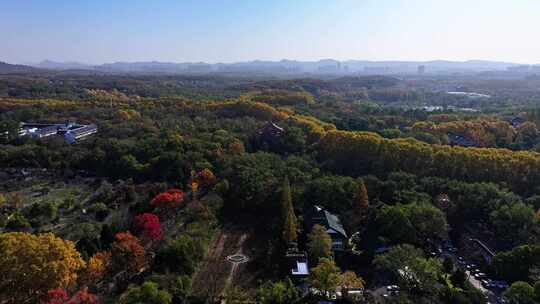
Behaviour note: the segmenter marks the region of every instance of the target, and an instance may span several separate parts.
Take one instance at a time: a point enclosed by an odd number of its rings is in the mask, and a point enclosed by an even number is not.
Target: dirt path
[[[234,277],[235,272],[238,267],[243,263],[247,262],[247,260],[244,261],[239,263],[240,262],[228,262],[233,264],[232,265],[232,266],[226,281],[224,289],[226,290],[228,288]],[[243,245],[247,237],[247,233],[243,233],[237,243],[238,251],[233,254],[235,255],[243,255]]]
[[[200,296],[207,298],[211,298],[215,299],[219,297],[234,280],[236,274],[238,273],[241,263],[233,263],[227,260],[227,257],[237,254],[243,254],[243,249],[244,243],[249,234],[244,230],[233,227],[224,227],[215,238],[210,245],[205,259],[193,277],[193,290],[197,290]]]

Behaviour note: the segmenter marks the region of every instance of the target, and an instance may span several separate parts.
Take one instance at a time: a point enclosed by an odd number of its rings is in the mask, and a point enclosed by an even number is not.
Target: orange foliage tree
[[[217,181],[217,179],[214,174],[210,169],[204,169],[196,174],[195,173],[194,179],[198,184],[200,188],[207,189],[215,185]]]
[[[112,255],[112,267],[116,270],[125,270],[129,272],[138,272],[145,267],[146,261],[145,257],[146,253],[138,238],[134,236],[129,232],[123,232],[115,234],[115,240],[112,245],[111,249]]]
[[[184,198],[184,194],[181,190],[177,189],[170,189],[166,191],[161,193],[160,193],[151,200],[150,205],[155,208],[166,209],[170,209],[178,207],[182,203]]]
[[[100,281],[105,275],[111,263],[111,252],[107,251],[100,251],[93,255],[89,260],[87,265],[86,272],[85,280],[90,283],[94,283]]]

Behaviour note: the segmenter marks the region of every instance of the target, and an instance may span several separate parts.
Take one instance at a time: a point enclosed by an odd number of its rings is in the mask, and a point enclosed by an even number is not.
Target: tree
[[[259,214],[266,212],[271,212],[275,210],[274,205],[269,203],[274,198],[273,193],[278,189],[282,182],[285,169],[283,160],[278,155],[266,153],[259,152],[255,153],[247,153],[231,157],[230,164],[225,168],[224,173],[230,184],[230,188],[227,195],[232,203],[230,206],[236,211],[246,212],[247,211]]]
[[[514,248],[510,251],[498,253],[493,259],[492,264],[494,270],[497,275],[510,282],[519,281],[524,281],[528,280],[532,269],[536,267],[540,267],[540,246],[536,245],[522,245]]]
[[[408,244],[393,246],[387,253],[376,256],[374,263],[379,269],[388,271],[394,275],[398,280],[401,287],[408,290],[413,293],[434,293],[437,289],[437,280],[442,270],[442,265],[437,259],[428,259],[424,258],[423,251]]]
[[[84,268],[85,262],[77,251],[73,242],[60,239],[51,234],[32,235],[27,233],[13,232],[0,234],[0,282],[0,298],[5,300],[9,303],[21,303],[44,296],[48,290],[59,288],[66,288],[74,284],[77,279],[77,272]]]
[[[450,279],[453,285],[454,285],[461,288],[465,288],[465,284],[467,280],[467,276],[466,272],[462,269],[460,268],[458,268],[451,274]]]
[[[330,236],[326,231],[324,227],[320,225],[314,225],[311,232],[308,236],[308,248],[310,256],[315,262],[322,258],[328,258],[332,256],[332,240]]]
[[[300,292],[288,277],[285,281],[271,282],[269,281],[264,284],[257,290],[257,294],[256,298],[258,303],[263,304],[290,304],[299,303],[301,296]]]
[[[166,209],[172,209],[178,207],[182,203],[184,198],[184,194],[181,190],[177,189],[170,189],[166,191],[161,193],[160,193],[151,200],[150,205],[155,208]]]
[[[364,285],[365,283],[363,279],[357,276],[355,272],[351,271],[347,271],[343,273],[342,273],[339,279],[339,286],[341,287],[342,293],[345,297],[349,297],[349,295],[348,291],[352,289],[364,289]]]
[[[297,225],[293,207],[292,202],[290,184],[288,178],[285,178],[284,184],[282,190],[282,207],[281,205],[282,213],[282,240],[285,246],[289,245],[291,242],[295,242],[297,240],[296,225]]]
[[[160,290],[157,283],[152,282],[148,281],[139,286],[130,286],[126,292],[122,295],[120,299],[120,303],[125,304],[170,304],[172,301],[172,296],[168,292],[164,290]]]
[[[158,216],[152,213],[144,213],[135,217],[133,222],[135,230],[140,232],[143,236],[151,240],[154,240],[161,237],[162,233],[160,221]]]
[[[86,270],[85,280],[88,282],[95,283],[100,281],[105,275],[111,264],[111,253],[108,251],[100,251],[95,254],[89,259]]]
[[[448,227],[444,213],[439,209],[431,205],[411,203],[412,204],[389,206],[385,206],[378,212],[376,221],[379,233],[391,240],[394,243],[423,244],[428,239],[439,239],[446,236]]]
[[[31,227],[30,223],[21,213],[17,212],[16,212],[9,216],[5,227],[6,231],[20,231],[24,232],[29,231]]]
[[[365,222],[365,219],[368,211],[369,205],[369,201],[367,189],[363,181],[358,182],[358,189],[354,197],[352,209],[352,215],[353,217],[351,225],[352,225],[354,229],[358,229],[361,223]]]
[[[144,247],[140,243],[139,239],[128,232],[123,232],[115,234],[115,242],[111,245],[112,261],[112,266],[114,270],[126,270],[130,272],[137,273],[145,267],[146,262],[145,255],[146,255]]]
[[[444,258],[443,263],[443,269],[445,272],[449,274],[453,273],[454,266],[454,262],[452,258],[448,256]]]
[[[318,265],[312,269],[308,279],[308,282],[316,289],[322,292],[324,296],[328,297],[335,292],[340,282],[340,270],[335,264],[333,260],[324,257],[319,260]]]
[[[533,287],[534,289],[535,296],[535,300],[538,302],[540,302],[540,281],[536,281]]]
[[[193,238],[188,235],[182,235],[175,239],[168,241],[162,249],[157,252],[156,261],[157,266],[166,270],[189,275],[193,274],[198,263],[202,260],[204,253],[204,248],[200,239]]]
[[[490,214],[490,218],[491,222],[495,228],[497,239],[510,244],[515,244],[526,239],[528,230],[532,226],[534,218],[534,210],[529,206],[521,202],[517,202],[510,205],[503,205],[501,206]]]
[[[405,211],[397,206],[385,206],[377,212],[376,220],[376,228],[379,234],[385,237],[395,244],[404,243],[409,243],[411,244],[416,243],[417,239],[415,230]]]
[[[197,182],[199,188],[206,190],[210,189],[212,187],[217,183],[217,179],[213,172],[209,169],[208,170],[207,168],[202,170],[195,174],[193,181]]]
[[[527,282],[517,281],[512,284],[504,293],[504,297],[508,300],[508,303],[513,304],[536,304],[535,297],[535,292],[534,288],[530,286]]]
[[[524,149],[529,149],[534,146],[537,142],[539,134],[536,123],[530,122],[525,122],[517,127],[517,134],[515,139],[515,143],[517,144],[519,148]]]
[[[404,205],[405,211],[417,234],[420,238],[419,242],[425,242],[426,239],[440,239],[447,236],[448,227],[445,214],[439,209],[429,204],[413,204]]]
[[[42,303],[45,304],[98,304],[98,297],[94,294],[90,293],[87,288],[82,288],[75,293],[71,298],[68,293],[65,289],[58,288],[60,289],[55,289],[48,291],[46,298]]]

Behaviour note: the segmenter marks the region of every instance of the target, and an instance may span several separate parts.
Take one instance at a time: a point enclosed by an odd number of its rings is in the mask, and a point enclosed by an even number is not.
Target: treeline
[[[438,145],[431,145],[412,139],[386,139],[374,133],[362,132],[329,131],[321,140],[318,146],[321,160],[325,162],[327,167],[339,173],[356,176],[372,173],[383,177],[387,172],[400,171],[409,172],[424,176],[437,176],[473,182],[486,181],[506,184],[516,192],[526,194],[536,193],[540,178],[540,154],[526,151],[515,152],[504,149],[489,149],[454,147]]]

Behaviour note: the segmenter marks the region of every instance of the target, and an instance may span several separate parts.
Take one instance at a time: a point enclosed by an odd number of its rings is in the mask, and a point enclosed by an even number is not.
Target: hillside
[[[0,74],[11,74],[30,73],[34,73],[43,72],[44,70],[28,66],[23,65],[19,65],[9,64],[4,62],[0,62]]]

